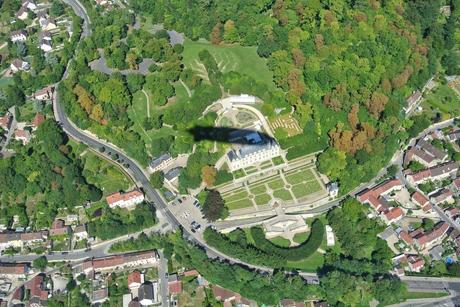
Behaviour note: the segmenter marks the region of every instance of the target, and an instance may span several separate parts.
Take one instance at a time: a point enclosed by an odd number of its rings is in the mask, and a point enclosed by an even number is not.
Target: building
[[[172,182],[176,180],[179,176],[182,169],[182,167],[176,167],[171,169],[163,175],[166,181]]]
[[[157,281],[152,283],[148,282],[141,285],[140,286],[138,290],[138,298],[139,302],[142,306],[146,306],[154,304],[159,302],[158,293],[158,285]]]
[[[137,289],[139,288],[144,281],[144,276],[138,271],[132,271],[128,276],[128,287],[130,290]]]
[[[168,153],[166,153],[154,159],[150,162],[149,166],[149,170],[152,172],[155,172],[160,171],[165,169],[171,165],[173,161],[172,156]]]
[[[241,134],[232,138],[232,132],[229,136],[229,141],[233,143],[238,141],[240,145],[230,150],[227,154],[227,164],[229,167],[230,171],[233,171],[266,161],[281,155],[281,149],[277,142],[273,139],[262,135],[261,133],[252,131],[245,131],[242,133],[239,131],[235,131]]]
[[[180,294],[182,291],[182,281],[180,280],[179,279],[177,274],[170,274],[168,278],[168,283],[169,293],[172,294]]]
[[[1,128],[6,131],[9,131],[13,118],[11,115],[11,114],[8,113],[3,116],[0,117],[0,128]]]
[[[116,192],[106,197],[107,202],[110,208],[118,207],[128,209],[134,209],[134,207],[138,204],[142,203],[144,201],[144,197],[143,193],[136,189],[135,190],[125,193]]]
[[[54,220],[51,226],[49,233],[51,237],[60,236],[66,236],[70,234],[71,234],[71,230],[70,226],[66,226],[64,221],[60,219],[55,219],[57,220]]]
[[[456,208],[449,208],[444,211],[446,215],[447,216],[451,218],[453,218],[453,217],[458,215],[460,211]]]
[[[96,0],[94,1],[98,4],[96,5],[102,6],[106,6],[110,4],[111,3],[107,0]]]
[[[81,241],[87,239],[88,239],[88,233],[86,227],[86,225],[77,225],[73,230],[73,239],[76,241]]]
[[[39,113],[37,113],[32,121],[32,129],[35,130],[45,121],[45,116],[43,114]]]
[[[50,32],[48,31],[43,31],[41,32],[39,37],[40,41],[43,40],[48,41],[52,41],[52,36]]]
[[[334,246],[335,244],[335,239],[333,231],[331,226],[330,225],[326,225],[325,228],[326,232],[327,246]]]
[[[436,225],[434,229],[430,231],[425,233],[421,232],[414,237],[413,238],[414,244],[417,248],[422,249],[423,249],[436,245],[436,243],[440,243],[440,242],[449,229],[449,225],[445,222],[441,222]]]
[[[406,100],[406,106],[402,108],[405,112],[405,114],[412,112],[420,101],[422,97],[422,92],[418,91],[420,90],[415,90]]]
[[[455,130],[457,131],[454,131],[450,133],[446,136],[446,139],[450,142],[458,142],[456,141],[460,140],[460,130]]]
[[[429,212],[432,210],[432,206],[428,198],[418,191],[416,191],[411,195],[411,199],[413,203],[420,207],[421,207],[424,212]]]
[[[11,32],[10,38],[13,43],[19,42],[23,42],[27,40],[27,32],[23,30],[16,30]]]
[[[92,291],[91,296],[91,303],[94,304],[100,304],[106,301],[109,297],[108,288],[100,288],[102,289],[94,290]]]
[[[434,247],[429,251],[429,253],[430,257],[435,261],[443,260],[442,259],[442,255],[444,252],[444,247],[443,249],[442,245],[438,245]]]
[[[39,47],[42,51],[46,53],[47,52],[49,52],[53,50],[51,43],[51,41],[45,40],[41,40],[39,46]]]
[[[434,146],[429,142],[421,139],[417,142],[416,146],[407,151],[405,155],[405,164],[407,165],[409,161],[416,161],[420,163],[426,167],[433,167],[441,163],[446,162],[448,158],[448,154],[444,151]]]
[[[29,9],[27,10],[35,11],[37,8],[37,6],[35,2],[26,0],[24,2],[23,0],[22,7]]]
[[[416,255],[411,255],[407,257],[408,265],[409,268],[411,272],[420,272],[424,267],[425,261],[420,257]]]
[[[458,196],[460,193],[460,177],[458,177],[454,180],[453,180],[452,184],[450,186],[451,190],[457,194]],[[1,117],[0,119],[1,121]]]
[[[22,248],[25,246],[31,246],[40,243],[44,243],[48,237],[48,231],[41,231],[37,232],[28,232],[24,233],[12,232],[6,232],[0,233],[0,252],[10,247],[15,248]]]
[[[406,174],[406,178],[410,184],[416,185],[424,183],[429,181],[442,180],[456,174],[458,170],[459,166],[456,162],[451,161],[446,163],[432,167],[431,168],[414,173]]]
[[[49,292],[46,288],[45,280],[45,276],[43,274],[39,274],[26,283],[26,289],[28,290],[29,294],[29,306],[33,307],[46,306],[48,298]]]
[[[14,131],[14,139],[18,141],[21,141],[23,145],[25,145],[29,143],[32,137],[29,131],[24,129],[19,129]]]
[[[20,71],[27,71],[31,68],[30,67],[29,63],[19,59],[16,59],[12,61],[10,65],[10,68],[13,73]]]
[[[26,9],[23,5],[14,16],[19,19],[24,21],[25,20],[28,18],[29,14],[27,8]]]
[[[454,193],[450,190],[445,188],[441,190],[430,196],[430,199],[433,204],[437,205],[445,203],[450,204],[456,203],[455,202],[454,197],[453,199]]]
[[[384,213],[382,217],[383,219],[387,224],[398,221],[399,220],[404,216],[404,211],[399,207],[393,207],[395,208],[391,208],[385,212]]]
[[[255,301],[249,300],[243,297],[238,293],[228,290],[217,285],[212,285],[212,289],[215,299],[224,303],[224,306],[230,306],[234,305],[241,306],[257,306],[257,303]]]
[[[43,32],[44,31],[49,31],[53,30],[57,28],[57,25],[54,19],[50,18],[45,14],[38,14],[39,24]]]
[[[26,277],[29,272],[30,268],[28,263],[14,263],[0,262],[0,277],[13,278],[26,278]]]
[[[331,182],[327,184],[327,190],[330,197],[338,197],[339,187],[337,182]]]
[[[48,86],[44,88],[40,90],[39,90],[33,94],[33,98],[37,100],[44,101],[49,101],[53,99],[54,87],[50,86]]]
[[[121,255],[117,255],[100,258],[88,259],[84,261],[82,266],[84,274],[88,274],[91,272],[108,272],[112,271],[116,269],[122,269],[132,267],[137,267],[145,265],[155,265],[159,262],[156,253],[153,251],[143,251],[145,252],[130,253]]]

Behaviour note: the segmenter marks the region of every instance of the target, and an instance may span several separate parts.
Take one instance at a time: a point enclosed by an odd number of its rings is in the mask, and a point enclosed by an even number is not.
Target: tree
[[[161,171],[157,171],[153,173],[152,173],[150,177],[150,183],[154,188],[158,189],[162,187],[164,183],[164,173]]]
[[[45,256],[41,256],[33,260],[32,266],[37,269],[41,271],[44,271],[46,269],[48,262],[47,257]]]
[[[220,218],[223,218],[226,212],[223,199],[219,192],[216,190],[209,190],[209,192],[207,196],[203,205],[203,213],[205,218],[212,222],[215,221]]]
[[[210,165],[206,165],[202,167],[201,171],[201,175],[202,179],[208,188],[209,187],[213,186],[213,185],[216,179],[217,171],[215,167]]]
[[[434,228],[435,224],[434,221],[428,218],[424,218],[422,221],[422,226],[425,231],[430,231]]]
[[[236,29],[234,21],[230,20],[227,20],[224,25],[224,32],[223,36],[225,41],[229,43],[235,43],[239,41],[239,35],[237,29]]]
[[[219,45],[221,43],[222,37],[221,39],[222,33],[221,34],[222,29],[222,25],[219,21],[213,28],[210,34],[210,39],[211,43],[215,45]]]

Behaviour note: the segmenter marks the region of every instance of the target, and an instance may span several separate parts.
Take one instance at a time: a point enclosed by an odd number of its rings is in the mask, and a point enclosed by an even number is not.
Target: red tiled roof
[[[441,222],[431,231],[427,233],[421,235],[415,238],[419,244],[420,246],[433,241],[436,240],[445,234],[449,228],[448,224],[444,222]]]
[[[21,275],[26,273],[28,268],[27,264],[23,263],[0,263],[0,274],[15,275]]]
[[[429,200],[428,198],[418,191],[417,191],[412,194],[412,198],[418,205],[423,207],[425,204],[429,202]]]
[[[413,243],[413,239],[407,232],[403,230],[404,231],[401,231],[399,235],[402,240],[409,245],[411,245]]]
[[[178,294],[182,292],[182,281],[173,281],[168,283],[169,291],[170,293],[174,294]]]
[[[128,285],[129,287],[132,283],[136,283],[141,284],[141,273],[138,271],[132,271],[128,276]]]
[[[120,201],[127,201],[133,198],[144,195],[138,190],[134,190],[126,193],[123,193],[117,192],[110,195],[106,197],[107,203],[110,205],[114,203],[116,203]]]
[[[386,211],[385,215],[389,222],[399,217],[404,215],[404,213],[402,209],[398,207],[390,209],[387,213]]]
[[[39,113],[37,113],[34,118],[32,122],[32,125],[35,127],[37,127],[45,121],[45,116],[43,114]]]
[[[432,206],[429,202],[428,204],[422,207],[422,209],[424,212],[428,212],[428,211],[432,210]]]
[[[189,276],[198,276],[199,274],[197,270],[193,269],[191,270],[189,270],[184,272],[184,276],[188,277]]]
[[[460,188],[460,177],[457,177],[453,182],[453,184],[456,186],[454,187]]]

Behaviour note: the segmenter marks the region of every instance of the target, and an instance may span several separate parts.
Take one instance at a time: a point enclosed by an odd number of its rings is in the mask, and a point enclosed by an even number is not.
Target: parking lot
[[[186,222],[183,224],[188,225],[190,231],[195,232],[201,232],[208,226],[208,222],[203,218],[202,213],[200,209],[201,207],[197,199],[191,196],[179,196],[168,204],[170,211],[180,220]]]

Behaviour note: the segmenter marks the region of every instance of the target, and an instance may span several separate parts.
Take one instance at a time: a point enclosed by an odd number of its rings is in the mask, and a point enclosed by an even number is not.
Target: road
[[[158,251],[160,258],[160,263],[158,269],[158,273],[160,280],[160,285],[159,283],[161,293],[162,301],[162,305],[160,306],[169,306],[169,300],[168,289],[169,291],[168,282],[168,277],[166,276],[167,272],[167,262],[168,260],[164,257],[162,249]]]
[[[16,115],[15,106],[13,106],[8,109],[9,114],[10,112],[12,116],[12,121],[9,129],[6,136],[6,139],[1,150],[0,151],[0,155],[7,151],[7,147],[12,137],[14,132],[16,129],[17,122],[16,119]]]

